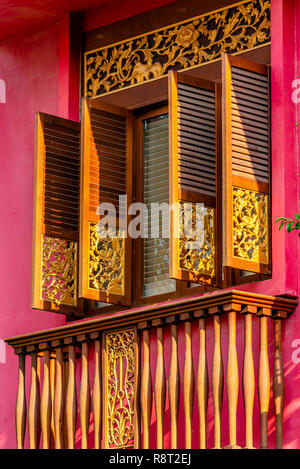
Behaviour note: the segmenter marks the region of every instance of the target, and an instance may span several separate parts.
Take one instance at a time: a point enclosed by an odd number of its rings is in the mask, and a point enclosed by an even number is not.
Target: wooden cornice
[[[275,319],[285,319],[292,314],[298,303],[297,298],[293,297],[271,296],[246,292],[237,290],[225,290],[225,291],[209,293],[201,296],[191,297],[157,304],[149,306],[145,306],[91,319],[86,319],[75,322],[59,327],[9,338],[4,341],[14,348],[16,353],[28,353],[29,347],[33,345],[52,342],[85,334],[93,334],[95,332],[145,323],[158,319],[162,319],[168,322],[167,318],[172,317],[177,321],[181,321],[184,314],[189,313],[197,317],[199,311],[207,316],[215,314],[225,314],[231,310],[240,311],[241,314],[255,314],[258,316],[268,316]]]

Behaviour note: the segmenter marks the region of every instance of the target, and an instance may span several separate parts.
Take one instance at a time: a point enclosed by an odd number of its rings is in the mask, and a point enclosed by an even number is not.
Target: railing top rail
[[[15,349],[16,353],[22,353],[22,349],[32,345],[60,340],[75,336],[82,334],[88,334],[99,331],[136,324],[140,324],[160,318],[165,318],[169,316],[181,316],[185,313],[195,313],[195,317],[199,317],[199,311],[202,311],[203,315],[221,314],[233,309],[238,312],[255,314],[259,316],[268,316],[274,318],[285,319],[292,314],[298,303],[297,297],[271,296],[236,290],[224,290],[216,292],[209,293],[199,296],[189,297],[148,306],[139,307],[108,315],[104,315],[90,319],[84,319],[55,328],[35,332],[8,338],[5,341]]]

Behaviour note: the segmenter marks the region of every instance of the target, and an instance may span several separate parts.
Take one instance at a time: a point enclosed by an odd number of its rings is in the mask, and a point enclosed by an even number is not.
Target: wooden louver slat
[[[224,265],[243,270],[266,274],[270,273],[270,261],[271,257],[270,246],[270,165],[269,84],[268,67],[243,60],[237,56],[233,57],[225,54],[223,58],[223,166],[224,191],[223,196],[224,229],[223,233],[224,245]]]
[[[208,284],[219,284],[221,271],[219,267],[220,253],[220,230],[216,229],[220,221],[221,212],[217,206],[220,182],[216,177],[220,169],[220,160],[218,156],[220,152],[219,132],[220,110],[220,85],[210,82],[171,71],[169,77],[170,161],[170,202],[173,208],[171,219],[170,276],[176,279]],[[202,234],[198,239],[193,236],[201,233],[196,226],[196,207],[202,204],[200,227]],[[190,207],[191,217],[182,219],[184,206],[184,211]],[[192,227],[194,234],[189,238],[188,226]]]
[[[81,176],[82,186],[81,190],[80,259],[80,297],[111,303],[130,303],[131,297],[130,277],[131,273],[131,241],[127,234],[127,225],[125,211],[132,202],[132,113],[125,109],[83,99],[83,112]],[[100,224],[107,212],[100,214],[99,209],[99,204],[106,204],[116,215],[115,223],[111,216],[106,226]],[[120,212],[119,203],[119,196],[127,197],[127,204]],[[103,234],[109,235],[103,239]],[[100,235],[99,226],[102,234]]]
[[[65,313],[76,311],[79,307],[77,290],[78,280],[78,260],[79,224],[80,192],[80,123],[42,113],[37,113],[36,118],[35,169],[34,206],[33,253],[32,306],[34,308]]]

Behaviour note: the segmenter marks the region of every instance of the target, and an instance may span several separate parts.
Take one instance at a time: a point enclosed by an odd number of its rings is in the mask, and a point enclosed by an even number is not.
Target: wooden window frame
[[[142,273],[143,271],[142,264],[143,260],[142,239],[133,240],[132,255],[132,305],[108,305],[100,308],[96,308],[93,301],[88,301],[89,310],[88,314],[104,314],[117,312],[123,309],[128,309],[140,306],[147,305],[190,296],[198,295],[235,286],[244,285],[272,278],[271,274],[255,273],[253,272],[248,275],[243,276],[240,270],[230,267],[222,267],[223,272],[222,277],[218,286],[202,285],[196,285],[189,281],[185,280],[176,280],[176,290],[172,292],[145,297],[142,295],[143,281]],[[161,101],[150,105],[141,103],[140,107],[134,111],[136,117],[133,124],[134,139],[133,160],[133,181],[137,181],[133,185],[133,202],[142,202],[143,190],[143,140],[142,136],[143,130],[142,121],[146,119],[168,112],[168,101]],[[218,225],[222,226],[224,222],[224,218],[222,212],[222,177],[222,156],[218,160],[218,164],[216,180],[217,190],[216,202],[217,210]],[[222,258],[222,246],[217,243],[216,250],[217,261]],[[219,146],[219,140],[222,140],[223,132],[221,131],[216,136]],[[270,195],[272,186],[272,174],[270,169]],[[221,76],[216,82],[221,88],[222,84]],[[218,100],[223,98],[221,92],[218,90]]]

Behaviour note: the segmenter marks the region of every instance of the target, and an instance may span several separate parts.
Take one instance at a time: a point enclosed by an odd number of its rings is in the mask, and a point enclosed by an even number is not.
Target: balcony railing
[[[272,388],[276,431],[276,446],[281,449],[283,442],[284,377],[281,334],[283,321],[292,313],[297,304],[297,299],[260,295],[231,290],[144,307],[73,323],[57,328],[7,339],[19,357],[19,373],[16,408],[16,429],[17,447],[44,448],[131,448],[146,448],[209,447],[208,432],[213,430],[213,442],[210,447],[252,448],[256,441],[261,448],[268,448],[268,423],[270,392]],[[254,406],[258,406],[260,425],[254,425]],[[26,386],[25,371],[30,373],[30,386]],[[223,403],[224,387],[227,395],[227,408]],[[274,367],[271,374],[269,364],[272,358]],[[208,401],[212,402],[210,416],[208,410]]]

